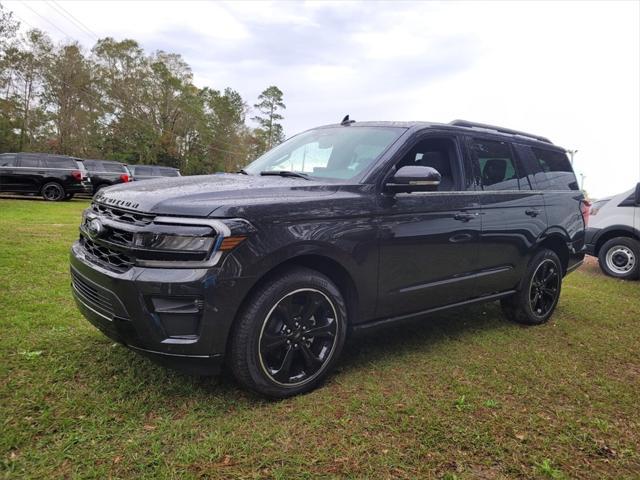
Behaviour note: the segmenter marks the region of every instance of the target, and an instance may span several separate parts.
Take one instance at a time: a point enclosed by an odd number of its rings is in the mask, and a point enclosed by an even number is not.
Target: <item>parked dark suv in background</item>
[[[126,165],[115,161],[97,160],[90,159],[83,162],[91,177],[93,188],[93,193],[97,192],[102,188],[112,185],[131,181],[132,177]]]
[[[92,186],[86,170],[81,160],[68,156],[34,153],[6,153],[0,155],[0,192],[36,194],[41,195],[46,200],[53,201],[68,200],[78,193],[92,193]]]
[[[99,193],[84,214],[78,241],[72,247],[70,260],[74,296],[83,315],[108,336],[165,364],[201,373],[215,372],[224,360],[241,385],[268,396],[285,397],[315,388],[338,359],[348,332],[392,324],[448,308],[500,299],[507,318],[530,325],[547,322],[558,302],[563,277],[582,263],[586,209],[565,150],[540,137],[507,129],[462,121],[449,124],[382,122],[354,123],[345,119],[342,124],[316,128],[293,137],[256,160],[240,173],[153,180],[116,186]]]
[[[129,165],[128,167],[135,180],[144,180],[161,177],[176,177],[181,176],[180,172],[178,169],[170,167],[146,165]]]

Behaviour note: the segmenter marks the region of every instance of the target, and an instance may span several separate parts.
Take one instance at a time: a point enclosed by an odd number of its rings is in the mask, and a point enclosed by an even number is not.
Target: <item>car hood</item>
[[[168,177],[116,185],[101,190],[95,198],[97,202],[136,211],[165,215],[208,216],[221,205],[231,203],[240,205],[244,203],[267,202],[271,199],[275,202],[302,197],[319,197],[334,194],[338,185],[307,180],[300,178],[235,174],[216,174],[211,175],[176,177]]]

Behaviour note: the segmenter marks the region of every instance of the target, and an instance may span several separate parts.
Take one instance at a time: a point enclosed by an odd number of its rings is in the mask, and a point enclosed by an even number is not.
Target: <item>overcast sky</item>
[[[284,126],[287,136],[317,125],[337,122],[347,113],[355,120],[422,120],[444,122],[459,118],[500,125],[544,135],[563,147],[580,150],[575,157],[576,171],[585,175],[585,188],[595,197],[618,193],[640,181],[640,2],[466,2],[348,3],[238,2],[231,4],[211,2],[72,2],[59,0],[43,2],[3,1],[26,25],[45,29],[55,40],[75,39],[90,49],[97,37],[135,38],[149,51],[159,49],[182,54],[193,69],[195,84],[220,89],[230,85],[252,105],[260,91],[273,84],[284,90],[286,107]]]

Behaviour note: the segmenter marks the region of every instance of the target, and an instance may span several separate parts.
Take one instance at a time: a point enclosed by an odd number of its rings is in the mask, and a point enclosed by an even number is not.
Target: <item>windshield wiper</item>
[[[250,175],[249,174],[245,169],[240,169],[240,170],[235,173],[246,175]]]
[[[293,177],[302,178],[307,180],[311,180],[310,179],[309,175],[300,172],[282,170],[278,171],[261,171],[259,175],[266,176],[272,176]]]

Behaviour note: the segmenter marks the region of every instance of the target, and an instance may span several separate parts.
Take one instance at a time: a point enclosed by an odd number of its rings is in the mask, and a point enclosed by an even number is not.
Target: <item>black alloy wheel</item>
[[[265,374],[278,384],[290,386],[299,385],[312,379],[319,373],[334,351],[337,333],[336,308],[325,294],[318,290],[310,288],[296,290],[286,295],[275,304],[264,321],[259,341],[259,350],[260,362]]]
[[[533,313],[541,317],[547,316],[555,306],[559,294],[560,274],[554,261],[550,259],[547,259],[538,265],[530,284],[529,295],[530,307]]]
[[[246,302],[233,327],[227,358],[227,363],[234,376],[242,386],[267,397],[284,398],[310,391],[318,386],[326,377],[338,360],[346,339],[347,327],[347,307],[341,291],[328,277],[317,271],[308,268],[296,266],[283,269],[264,280]]]
[[[62,201],[65,197],[65,192],[63,187],[59,184],[55,182],[49,182],[42,187],[42,196],[45,200],[50,201]]]
[[[554,312],[560,297],[563,273],[562,266],[556,253],[548,249],[542,249],[533,255],[515,294],[501,300],[502,309],[507,318],[518,323],[530,325],[538,325],[546,322]]]

